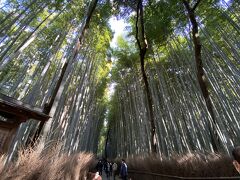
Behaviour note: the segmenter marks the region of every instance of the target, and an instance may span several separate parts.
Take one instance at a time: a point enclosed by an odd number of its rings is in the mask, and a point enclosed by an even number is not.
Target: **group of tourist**
[[[115,180],[115,178],[119,171],[119,177],[123,180],[127,180],[128,172],[128,168],[126,163],[124,159],[123,158],[119,169],[118,170],[118,166],[116,162],[109,162],[105,160],[105,161],[100,160],[97,164],[96,168],[94,168],[98,171],[94,173],[92,173],[91,180],[102,180],[102,179],[101,175],[104,170],[108,179],[113,176],[113,179]],[[240,146],[235,147],[232,152],[233,158],[233,164],[236,170],[240,173]]]
[[[104,171],[108,180],[110,177],[114,177],[112,178],[115,180],[116,177],[119,172],[119,177],[124,180],[127,180],[128,171],[127,169],[127,165],[124,159],[122,159],[121,165],[120,165],[118,170],[118,166],[116,162],[109,162],[105,160],[99,160],[95,168],[96,172],[92,173],[91,174],[91,178],[88,179],[95,180],[102,180],[102,175]]]

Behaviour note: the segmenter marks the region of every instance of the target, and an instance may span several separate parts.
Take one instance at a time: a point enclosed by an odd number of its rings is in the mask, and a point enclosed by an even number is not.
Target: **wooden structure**
[[[41,109],[34,107],[12,98],[2,94],[0,94],[0,154],[3,153],[7,153],[9,146],[10,146],[13,139],[19,126],[22,122],[25,122],[30,119],[34,119],[40,121],[47,121],[49,118],[49,116],[43,113]]]

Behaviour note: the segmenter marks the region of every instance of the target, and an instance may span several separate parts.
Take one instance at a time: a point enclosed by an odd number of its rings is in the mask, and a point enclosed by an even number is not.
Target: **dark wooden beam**
[[[17,119],[23,122],[29,119],[34,119],[40,121],[45,121],[49,119],[50,117],[41,111],[41,109],[33,107],[27,104],[25,104],[20,101],[14,99],[10,97],[0,94],[0,113],[3,112],[11,114],[17,117]]]

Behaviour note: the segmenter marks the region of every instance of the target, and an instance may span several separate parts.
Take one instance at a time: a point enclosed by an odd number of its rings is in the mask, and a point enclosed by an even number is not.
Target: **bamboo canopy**
[[[47,149],[49,143],[55,142],[61,144],[61,152],[71,153],[81,151],[87,151],[107,156],[112,158],[138,155],[155,154],[168,156],[195,151],[206,152],[219,152],[230,154],[231,149],[240,143],[240,126],[239,122],[240,112],[240,45],[240,5],[238,0],[225,0],[207,1],[195,0],[144,1],[140,0],[134,1],[104,1],[96,0],[86,1],[82,0],[62,1],[31,0],[15,1],[7,0],[0,4],[0,93],[10,97],[0,101],[0,108],[5,112],[19,114],[42,122],[31,120],[22,123],[18,128],[8,155],[10,160],[14,157],[20,146],[28,146],[30,141],[38,142],[39,138]],[[114,33],[109,22],[114,15],[127,21],[127,35],[117,37],[116,47],[111,45]]]

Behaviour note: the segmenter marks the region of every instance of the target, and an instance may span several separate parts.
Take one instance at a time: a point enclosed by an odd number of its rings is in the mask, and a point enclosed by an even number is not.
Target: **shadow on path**
[[[106,173],[104,171],[101,176],[102,176],[102,180],[114,180],[113,176],[111,176],[107,178]],[[121,180],[117,174],[115,177],[115,180]]]

